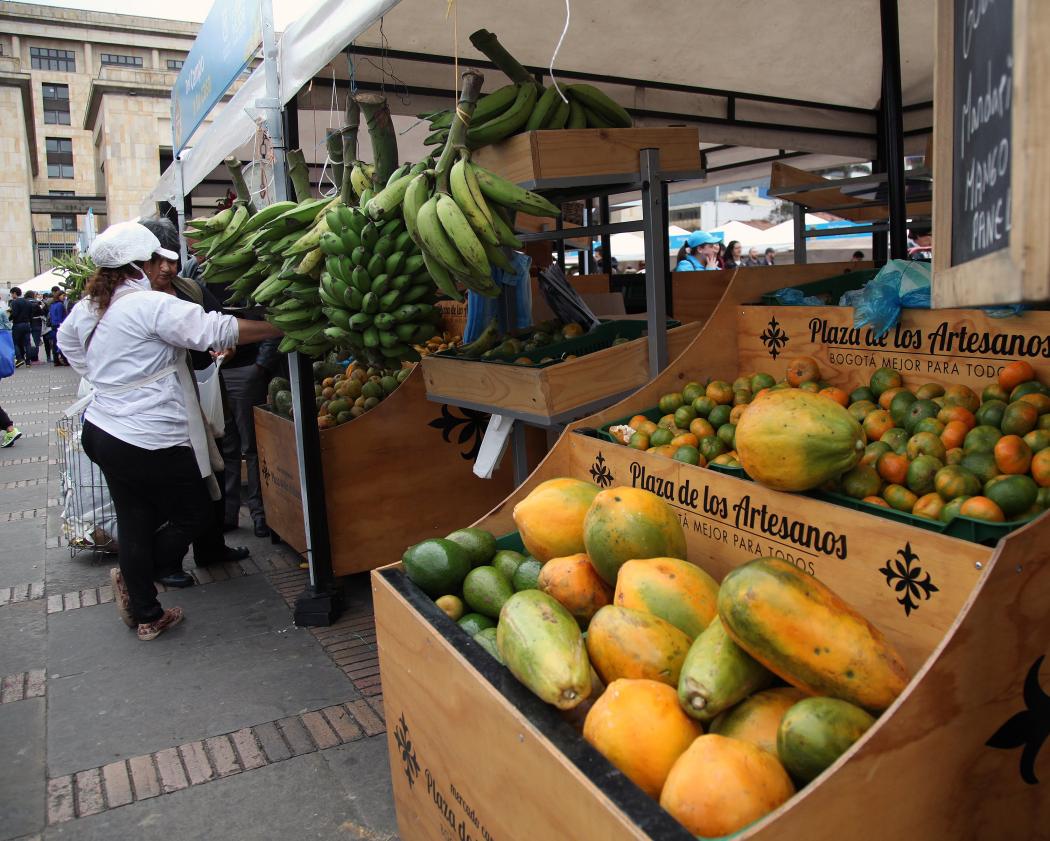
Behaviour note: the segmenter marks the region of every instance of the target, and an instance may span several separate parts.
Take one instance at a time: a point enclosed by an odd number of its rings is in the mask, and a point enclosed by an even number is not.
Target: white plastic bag
[[[220,387],[220,379],[218,373],[218,366],[214,363],[208,367],[194,372],[196,377],[201,407],[210,431],[214,437],[222,437],[225,429],[225,424]]]

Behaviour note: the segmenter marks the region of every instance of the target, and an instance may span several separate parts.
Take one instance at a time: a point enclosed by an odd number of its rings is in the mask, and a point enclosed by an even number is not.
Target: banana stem
[[[500,43],[496,35],[482,28],[470,35],[470,41],[478,50],[486,56],[515,83],[535,82],[533,75],[510,54]]]
[[[344,165],[340,192],[343,203],[347,205],[351,205],[353,198],[353,191],[350,175],[353,165],[358,159],[358,139],[360,120],[360,107],[353,96],[348,96],[345,117],[346,126],[341,130],[342,150],[342,158]]]
[[[309,169],[305,161],[305,157],[301,149],[288,150],[286,158],[288,167],[288,176],[291,181],[296,201],[302,203],[312,198],[312,193],[309,175]]]
[[[484,75],[474,70],[468,70],[462,74],[462,90],[445,146],[435,167],[437,180],[437,191],[449,192],[449,173],[458,156],[460,150],[466,148],[466,137],[472,115],[484,81]]]
[[[245,202],[248,207],[250,213],[253,214],[257,212],[257,208],[251,198],[251,194],[248,188],[242,172],[242,163],[237,157],[228,157],[224,162],[233,183],[233,188],[239,200]]]
[[[375,169],[373,176],[373,183],[378,188],[385,184],[398,165],[398,152],[396,135],[386,97],[377,94],[359,93],[355,97],[365,119],[372,144]]]
[[[329,158],[331,159],[333,171],[332,177],[334,182],[341,191],[344,168],[343,148],[341,132],[338,130],[332,130],[326,133],[326,144]]]

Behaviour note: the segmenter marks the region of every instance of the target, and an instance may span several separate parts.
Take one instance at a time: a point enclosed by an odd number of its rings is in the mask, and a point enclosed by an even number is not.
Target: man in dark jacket
[[[12,300],[10,307],[10,312],[12,324],[12,335],[15,351],[15,361],[16,367],[31,365],[34,349],[32,343],[32,325],[34,317],[38,315],[39,305],[27,293],[26,297],[22,297],[21,290],[16,287],[11,290]]]

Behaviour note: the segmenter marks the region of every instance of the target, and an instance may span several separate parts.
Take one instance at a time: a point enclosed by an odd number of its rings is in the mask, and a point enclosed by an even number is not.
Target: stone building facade
[[[6,118],[0,122],[0,284],[20,282],[49,267],[51,253],[73,246],[89,207],[96,217],[96,228],[138,217],[142,203],[171,159],[170,92],[200,24],[0,1],[0,111]]]

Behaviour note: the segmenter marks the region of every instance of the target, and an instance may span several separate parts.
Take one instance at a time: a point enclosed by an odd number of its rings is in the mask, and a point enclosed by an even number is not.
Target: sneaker
[[[151,623],[139,623],[137,631],[137,638],[142,641],[149,641],[154,639],[162,633],[180,623],[185,616],[181,607],[166,608],[161,618]]]
[[[24,360],[18,358],[15,362],[15,368],[19,368],[24,366],[25,364]]]
[[[129,628],[135,627],[137,623],[135,621],[130,608],[130,599],[128,591],[119,568],[111,568],[110,573],[110,579],[114,596],[114,600],[120,617]]]
[[[4,448],[9,447],[22,436],[21,431],[14,426],[10,431],[5,431],[2,438],[0,441],[0,447]]]

